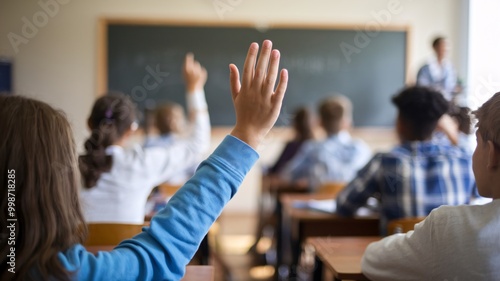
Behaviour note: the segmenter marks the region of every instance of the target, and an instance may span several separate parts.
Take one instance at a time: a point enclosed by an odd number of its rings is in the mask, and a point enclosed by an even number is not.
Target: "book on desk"
[[[318,199],[298,200],[294,200],[292,204],[293,208],[305,209],[327,213],[332,214],[336,213],[336,199],[332,198],[333,199]],[[377,213],[378,201],[374,198],[370,198],[367,202],[366,206],[359,208],[357,212],[356,211],[356,216],[364,217],[367,216],[372,216]]]

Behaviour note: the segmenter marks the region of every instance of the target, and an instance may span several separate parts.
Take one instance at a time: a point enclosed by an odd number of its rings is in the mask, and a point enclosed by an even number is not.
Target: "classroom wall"
[[[17,93],[41,99],[65,111],[73,124],[76,140],[80,147],[87,134],[85,122],[96,93],[97,45],[97,20],[104,16],[122,17],[159,18],[225,21],[252,21],[261,26],[274,22],[292,22],[340,24],[353,24],[361,28],[378,21],[382,24],[408,25],[412,27],[409,64],[410,76],[414,76],[418,68],[431,53],[430,42],[436,34],[443,34],[449,37],[452,49],[451,57],[461,76],[465,75],[464,60],[459,59],[466,55],[466,48],[460,28],[461,12],[464,8],[463,1],[447,0],[415,0],[318,0],[310,1],[288,0],[271,1],[261,0],[190,0],[183,1],[163,0],[41,0],[34,1],[0,0],[0,55],[11,57],[14,62],[14,86]],[[231,212],[253,212],[256,208],[259,191],[260,173],[257,167],[250,174],[238,195],[228,207]],[[271,162],[282,146],[284,138],[279,134],[274,132],[264,146],[261,164]],[[374,148],[384,148],[390,146],[395,140],[393,135],[389,133],[371,143]],[[213,148],[221,140],[221,134],[215,134],[213,141]],[[42,3],[52,3],[48,6],[49,16],[42,7]],[[40,27],[28,27],[34,22]]]
[[[500,1],[496,0],[471,0],[469,12],[469,31],[470,35],[469,48],[470,53],[468,62],[469,66],[468,85],[469,94],[470,92],[468,103],[471,108],[475,109],[485,102],[495,93],[500,91],[500,68],[497,66],[500,61],[500,52],[497,50],[500,45],[500,30],[497,17],[500,6]]]

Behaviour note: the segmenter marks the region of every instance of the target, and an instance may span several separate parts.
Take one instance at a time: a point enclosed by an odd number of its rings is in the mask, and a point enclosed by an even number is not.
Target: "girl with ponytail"
[[[112,94],[99,98],[95,103],[88,121],[88,126],[91,130],[91,135],[86,141],[84,145],[86,151],[85,155],[80,156],[80,169],[83,179],[85,188],[91,188],[95,186],[102,173],[107,172],[111,169],[112,163],[112,157],[106,153],[106,148],[114,144],[133,130],[134,124],[136,127],[134,107],[133,104],[124,94]]]

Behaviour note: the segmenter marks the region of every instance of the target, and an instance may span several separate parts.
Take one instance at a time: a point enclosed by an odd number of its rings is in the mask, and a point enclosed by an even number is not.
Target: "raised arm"
[[[81,246],[75,247],[61,255],[61,259],[66,268],[75,270],[79,280],[99,279],[106,280],[179,280],[184,274],[186,266],[196,251],[202,239],[225,205],[236,192],[245,175],[259,157],[254,149],[258,146],[274,124],[279,114],[288,79],[286,70],[281,71],[280,81],[275,92],[273,89],[278,75],[279,55],[277,50],[271,51],[272,45],[270,41],[264,41],[259,60],[255,63],[259,46],[255,43],[251,44],[243,71],[242,82],[240,83],[238,70],[235,65],[230,65],[231,89],[237,116],[237,122],[233,130],[210,157],[201,164],[194,177],[190,180],[176,193],[167,206],[152,219],[150,227],[144,228],[143,232],[132,239],[124,241],[113,251],[100,253],[96,256],[86,252]]]
[[[232,97],[236,113],[236,124],[231,134],[250,145],[255,149],[264,138],[277,120],[280,111],[288,80],[288,74],[286,70],[281,70],[280,75],[280,79],[275,92],[274,89],[278,73],[280,54],[278,50],[272,50],[272,42],[266,40],[263,44],[259,60],[256,65],[257,55],[259,47],[257,43],[252,43],[248,52],[243,71],[242,81],[240,83],[240,77],[238,69],[234,64],[230,64],[230,80]],[[250,104],[262,104],[262,106],[253,106]]]
[[[438,121],[436,129],[444,133],[449,140],[454,146],[458,145],[459,131],[457,122],[449,115],[448,114],[444,114]]]
[[[186,87],[186,93],[187,105],[190,122],[190,126],[189,135],[184,139],[164,147],[153,147],[144,149],[144,162],[142,166],[152,180],[151,186],[157,185],[169,180],[172,176],[184,171],[187,167],[191,167],[198,164],[209,148],[211,131],[209,116],[204,90],[204,86],[207,80],[207,71],[199,62],[195,60],[193,53],[188,53],[185,58],[183,69],[182,71]]]
[[[204,118],[205,114],[208,119],[207,111],[207,107],[204,94],[204,86],[207,80],[207,71],[199,62],[194,59],[194,55],[192,53],[188,53],[185,57],[183,68],[183,75],[186,87],[186,92],[188,111],[189,118],[191,122],[196,122],[196,118],[200,115]]]

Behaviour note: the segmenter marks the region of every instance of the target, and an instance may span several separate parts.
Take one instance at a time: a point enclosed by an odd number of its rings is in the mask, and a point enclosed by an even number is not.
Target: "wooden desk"
[[[313,281],[323,281],[323,265],[326,265],[326,268],[332,272],[335,280],[369,280],[361,273],[361,260],[367,246],[371,243],[382,239],[378,236],[372,237],[323,237],[309,238],[306,243],[314,247],[316,258],[315,257],[316,262]]]
[[[182,281],[213,281],[214,279],[214,270],[213,266],[187,266],[186,268],[186,272],[185,276],[180,280]]]
[[[277,259],[278,265],[285,264],[292,264],[292,270],[298,263],[300,255],[302,243],[309,237],[322,236],[375,236],[379,235],[379,221],[378,217],[360,217],[348,218],[340,217],[335,214],[294,207],[294,201],[301,200],[309,200],[314,199],[319,200],[332,198],[329,194],[284,194],[280,196],[280,201],[282,208],[280,220],[280,227],[278,231],[278,240]],[[291,257],[291,260],[284,260],[284,257]]]

